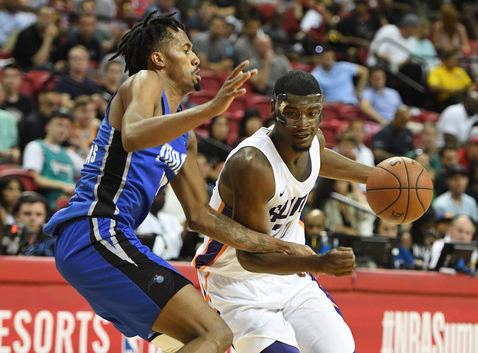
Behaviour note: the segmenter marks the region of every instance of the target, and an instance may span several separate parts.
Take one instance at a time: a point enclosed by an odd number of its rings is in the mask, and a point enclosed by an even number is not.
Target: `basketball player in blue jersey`
[[[206,237],[204,243],[198,250],[193,263],[196,267],[203,292],[211,307],[218,311],[234,333],[233,345],[237,353],[351,353],[355,351],[353,336],[335,304],[314,278],[307,273],[324,273],[337,276],[351,275],[355,266],[355,258],[352,249],[340,247],[319,255],[295,255],[275,253],[261,254],[234,249],[216,240]],[[278,239],[305,244],[305,235],[300,215],[318,176],[364,183],[373,168],[355,162],[331,150],[324,148],[325,143],[323,135],[318,127],[322,117],[322,96],[320,86],[313,76],[303,71],[295,70],[283,74],[276,83],[270,111],[276,122],[274,128],[262,128],[240,144],[230,153],[211,197],[210,205],[248,227]]]
[[[184,343],[179,352],[225,353],[232,341],[231,331],[219,316],[207,304],[191,283],[166,262],[151,252],[139,242],[133,231],[145,218],[157,192],[170,182],[182,205],[191,228],[230,246],[246,251],[297,253],[310,253],[310,248],[274,239],[265,234],[250,230],[208,207],[208,194],[196,162],[196,142],[193,133],[187,132],[213,117],[224,112],[235,97],[245,93],[242,84],[257,72],[242,72],[249,63],[245,62],[235,68],[215,97],[209,102],[184,112],[179,106],[184,96],[199,88],[199,61],[185,32],[184,26],[171,16],[149,17],[124,34],[117,54],[124,56],[130,77],[123,83],[110,101],[105,117],[84,164],[81,176],[68,206],[55,214],[44,229],[47,234],[58,236],[55,258],[57,267],[62,276],[84,296],[97,314],[110,321],[126,336],[140,336],[150,341],[159,333],[164,333]]]

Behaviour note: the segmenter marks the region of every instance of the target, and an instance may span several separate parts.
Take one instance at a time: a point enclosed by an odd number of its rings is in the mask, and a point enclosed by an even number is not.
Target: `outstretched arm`
[[[156,105],[160,102],[163,89],[156,73],[147,70],[139,72],[132,78],[130,83],[121,87],[118,95],[122,98],[120,103],[125,109],[120,127],[113,122],[113,126],[122,131],[122,140],[125,150],[129,152],[154,147],[175,139],[190,130],[195,128],[214,116],[223,113],[237,96],[244,94],[246,90],[242,87],[243,83],[256,74],[257,70],[241,72],[248,64],[247,60],[236,67],[216,95],[211,101],[190,109],[165,115],[157,115]],[[119,99],[115,96],[114,100]]]
[[[319,175],[326,178],[344,180],[361,183],[365,184],[369,175],[374,168],[354,161],[332,150],[325,148],[325,140],[321,132],[319,132],[318,137],[321,144],[321,166]]]
[[[246,251],[265,252],[304,253],[308,250],[298,245],[281,241],[263,233],[249,229],[245,226],[217,212],[208,205],[209,200],[204,181],[200,173],[196,160],[197,148],[197,144],[193,133],[191,133],[188,145],[188,155],[178,175],[171,181],[171,185],[182,206],[189,224],[189,227],[218,241],[229,246]]]

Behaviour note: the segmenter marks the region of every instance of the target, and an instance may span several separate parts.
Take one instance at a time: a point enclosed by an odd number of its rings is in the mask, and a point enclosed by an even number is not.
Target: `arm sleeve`
[[[30,141],[26,146],[23,155],[23,168],[27,170],[33,170],[41,174],[43,168],[44,160],[44,155],[43,150],[39,143],[35,141]]]

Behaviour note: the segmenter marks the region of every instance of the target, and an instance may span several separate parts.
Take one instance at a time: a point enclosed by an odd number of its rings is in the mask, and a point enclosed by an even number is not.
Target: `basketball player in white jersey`
[[[351,331],[343,319],[337,306],[309,273],[319,272],[339,276],[352,274],[355,266],[355,258],[351,248],[338,248],[321,255],[296,256],[292,255],[248,253],[234,249],[205,236],[205,240],[193,262],[197,268],[201,286],[206,299],[232,329],[234,336],[234,348],[239,353],[351,353],[356,350]],[[314,77],[303,71],[295,70],[286,73],[277,81],[271,105],[271,111],[276,122],[275,127],[271,129],[263,128],[241,143],[229,156],[212,195],[210,206],[252,229],[266,233],[273,237],[301,244],[305,243],[303,224],[300,219],[301,212],[318,176],[365,183],[372,168],[355,162],[324,147],[324,138],[318,127],[321,119],[322,97],[320,87]]]

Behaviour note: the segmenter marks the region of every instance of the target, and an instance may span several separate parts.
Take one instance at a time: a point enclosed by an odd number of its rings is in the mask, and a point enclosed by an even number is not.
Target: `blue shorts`
[[[56,266],[61,275],[84,297],[97,314],[110,322],[127,337],[139,336],[146,340],[152,340],[158,333],[152,331],[153,323],[170,298],[182,288],[191,282],[183,276],[164,260],[151,252],[148,247],[141,244],[131,228],[121,224],[110,218],[82,218],[64,226],[57,240],[55,254]]]

